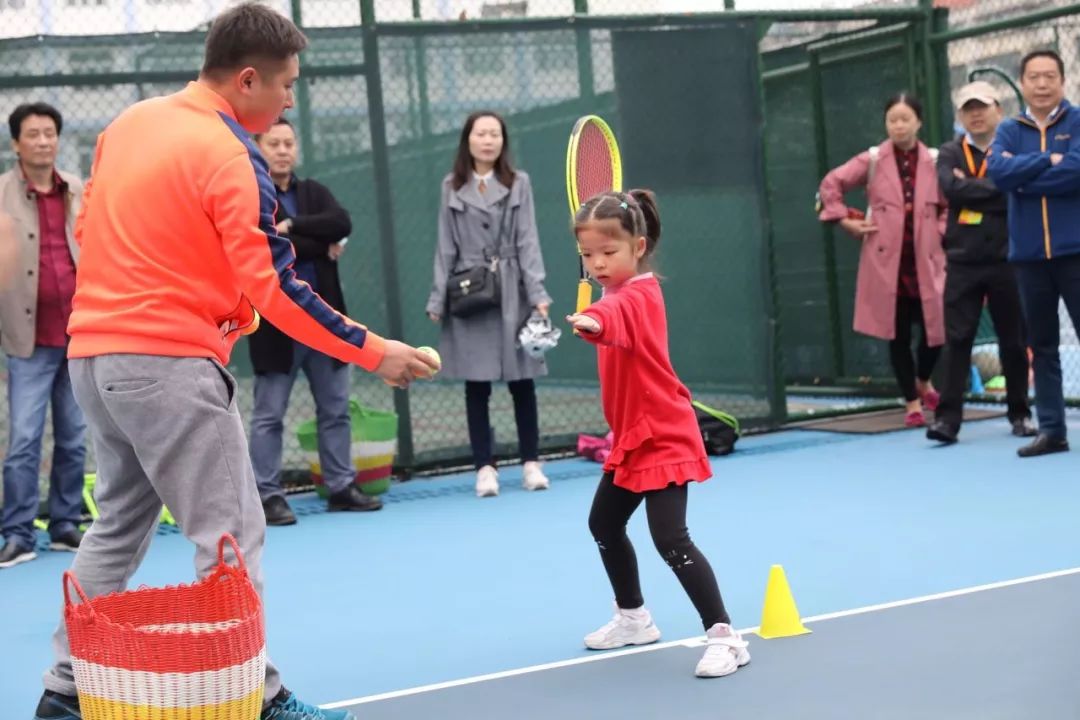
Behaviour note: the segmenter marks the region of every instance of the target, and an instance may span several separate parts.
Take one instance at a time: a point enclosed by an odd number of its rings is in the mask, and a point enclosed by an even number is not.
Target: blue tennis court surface
[[[1073,609],[1080,579],[1069,573],[811,623],[812,635],[768,641],[750,635],[753,663],[729,679],[697,680],[693,675],[701,629],[692,607],[666,565],[655,554],[642,516],[631,521],[647,604],[670,645],[631,654],[594,655],[582,649],[582,636],[611,618],[611,593],[585,522],[600,466],[576,459],[548,464],[552,490],[534,494],[521,490],[519,468],[502,469],[502,494],[494,500],[474,498],[470,473],[394,486],[381,514],[326,514],[315,496],[291,498],[301,520],[295,527],[270,528],[265,559],[269,648],[289,687],[311,703],[356,705],[358,718],[699,718],[1080,718],[1080,692],[1070,677],[1080,665],[1080,623]],[[965,425],[960,445],[939,449],[916,431],[869,435],[794,430],[741,440],[735,455],[714,460],[715,479],[691,490],[689,528],[715,569],[735,626],[757,626],[769,566],[783,564],[802,615],[817,616],[1080,567],[1080,473],[1073,453],[1020,461],[1004,419]],[[40,692],[40,673],[49,663],[49,638],[60,609],[60,575],[72,556],[47,552],[38,560],[0,573],[0,615],[3,619],[0,694],[12,718],[28,717]],[[158,536],[135,581],[155,585],[191,580],[191,548],[181,535]]]

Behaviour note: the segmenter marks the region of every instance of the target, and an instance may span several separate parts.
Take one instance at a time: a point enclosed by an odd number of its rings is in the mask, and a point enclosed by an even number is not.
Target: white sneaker
[[[529,491],[544,490],[550,488],[550,481],[543,473],[539,463],[535,461],[524,462],[523,471],[523,488]]]
[[[477,472],[477,476],[475,489],[478,497],[492,497],[497,496],[499,492],[498,475],[497,470],[492,466],[488,465],[483,467]]]
[[[616,613],[610,622],[585,637],[584,642],[587,648],[595,650],[607,650],[632,645],[644,645],[653,643],[659,640],[661,635],[648,610],[643,607],[633,610],[624,610],[616,607]]]
[[[695,674],[699,677],[722,677],[733,673],[750,662],[751,658],[748,649],[748,642],[742,639],[741,635],[727,624],[717,623],[707,631],[707,645],[704,655],[697,665]]]

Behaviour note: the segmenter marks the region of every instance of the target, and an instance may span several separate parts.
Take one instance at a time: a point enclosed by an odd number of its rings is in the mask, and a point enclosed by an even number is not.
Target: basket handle
[[[69,591],[69,587],[74,587],[76,593],[83,604],[89,606],[90,601],[78,582],[76,577],[72,571],[68,570],[63,573],[62,579],[65,607],[69,607],[74,604],[71,599]]]
[[[248,572],[241,552],[237,542],[233,536],[228,533],[224,533],[219,540],[218,547],[218,565],[225,565],[224,550],[226,541],[232,546],[237,562],[238,567],[245,575]]]

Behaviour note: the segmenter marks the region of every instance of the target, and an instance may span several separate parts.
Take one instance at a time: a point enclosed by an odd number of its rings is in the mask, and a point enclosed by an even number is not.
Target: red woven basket
[[[261,712],[266,660],[263,609],[234,538],[226,533],[219,542],[217,567],[207,576],[193,584],[155,588],[145,587],[88,599],[71,571],[64,573],[65,620],[68,631],[75,679],[84,720],[257,720]],[[237,563],[235,567],[225,563],[224,549],[226,541],[233,547]],[[82,603],[74,603],[68,590],[73,587]]]

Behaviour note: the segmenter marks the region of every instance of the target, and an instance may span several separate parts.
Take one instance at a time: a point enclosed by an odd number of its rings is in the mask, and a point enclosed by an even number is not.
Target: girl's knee
[[[602,519],[595,514],[590,514],[588,522],[589,531],[596,542],[603,547],[611,544],[625,535],[626,528],[625,524],[621,525],[617,525]]]
[[[653,534],[653,540],[657,550],[661,556],[673,569],[677,570],[689,563],[694,546],[685,527],[678,530]]]

